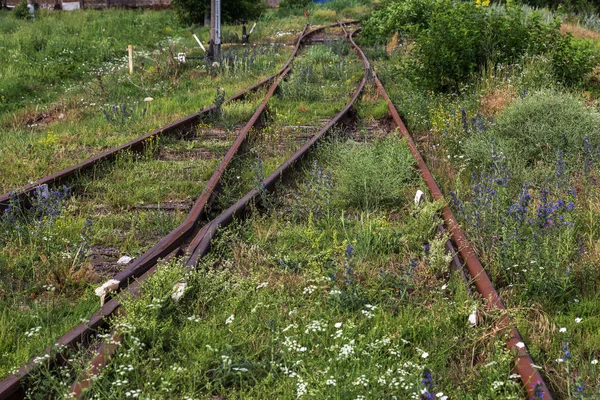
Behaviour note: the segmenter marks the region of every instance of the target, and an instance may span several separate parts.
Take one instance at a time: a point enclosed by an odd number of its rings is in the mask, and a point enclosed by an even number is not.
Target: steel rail
[[[371,67],[367,58],[357,45],[351,40],[352,45],[362,59],[364,67],[364,73],[357,89],[349,102],[331,121],[309,140],[295,153],[270,175],[261,182],[261,189],[254,188],[234,204],[214,219],[201,230],[192,241],[195,245],[188,248],[189,255],[186,264],[190,269],[196,266],[200,258],[208,253],[211,241],[215,236],[219,227],[225,226],[232,222],[234,218],[242,216],[247,210],[249,205],[262,197],[264,191],[274,191],[277,183],[285,179],[292,172],[292,167],[305,157],[308,153],[324,136],[328,132],[335,126],[341,124],[343,119],[349,116],[354,106],[354,104],[362,92],[366,84],[368,78],[371,72]]]
[[[507,310],[476,254],[475,250],[468,241],[458,222],[449,207],[445,205],[441,210],[446,229],[450,234],[451,238],[465,263],[476,289],[486,301],[486,306],[490,309],[499,310],[502,314],[496,322],[500,331],[508,333],[507,347],[515,354],[516,362],[516,370],[522,381],[530,398],[551,400],[552,396],[539,371],[536,367],[526,347],[520,334],[507,314]],[[435,180],[415,144],[411,136],[377,75],[373,71],[373,77],[380,93],[387,102],[389,113],[406,141],[411,153],[416,160],[419,171],[429,190],[434,200],[440,200],[444,201],[444,197]],[[353,37],[360,29],[350,34],[350,40],[354,43]]]
[[[235,142],[211,178],[186,219],[182,224],[159,242],[121,273],[114,277],[119,280],[119,289],[127,288],[130,293],[137,293],[140,283],[146,279],[155,272],[158,260],[179,251],[185,239],[192,235],[197,224],[205,212],[205,208],[218,185],[221,177],[231,159],[236,155],[250,130],[259,120],[266,107],[268,97],[272,96],[278,85],[291,69],[290,65],[303,43],[309,37],[335,25],[326,26],[307,32],[308,24],[304,27],[292,54],[271,86],[265,98],[248,123],[242,129]],[[50,367],[55,363],[65,362],[62,355],[62,348],[66,347],[73,348],[87,341],[98,329],[106,324],[106,319],[118,312],[120,305],[116,298],[112,298],[101,307],[90,319],[87,324],[81,324],[69,331],[55,343],[61,349],[54,355],[51,347],[46,350],[45,355],[51,356],[48,362]],[[19,369],[16,373],[9,376],[0,382],[0,400],[9,399],[22,399],[25,395],[25,389],[21,382],[37,368],[35,361],[31,361]],[[114,346],[102,346],[109,352],[114,351]],[[93,364],[92,369],[102,367]]]
[[[62,184],[75,175],[89,170],[103,162],[114,160],[118,154],[128,151],[139,153],[143,151],[147,143],[159,136],[168,134],[172,134],[189,129],[196,125],[205,117],[209,116],[216,109],[216,105],[211,105],[194,114],[191,114],[178,120],[132,140],[124,144],[101,153],[77,164],[39,179],[34,182],[12,190],[10,192],[0,195],[0,214],[9,207],[10,202],[12,198],[16,197],[21,201],[27,201],[27,195],[31,194],[39,187],[43,185],[57,185]],[[276,79],[285,68],[282,68],[278,73],[274,74],[226,99],[227,102],[243,99],[248,94],[266,85]]]
[[[186,247],[188,248],[186,265],[191,268],[195,267],[200,257],[208,252],[210,242],[215,235],[218,227],[230,223],[235,215],[239,215],[246,210],[249,205],[263,194],[262,190],[254,189],[224,212],[203,227]],[[283,178],[311,149],[319,139],[335,126],[339,124],[351,112],[353,105],[366,84],[368,62],[363,58],[365,66],[365,73],[350,102],[317,134],[313,137],[300,149],[267,178],[262,181],[263,188],[271,191],[275,189],[275,184]],[[109,361],[118,349],[118,343],[123,342],[123,336],[113,329],[110,343],[102,344],[97,353],[90,363],[90,367],[71,387],[70,391],[74,397],[79,399],[90,385],[92,379]]]
[[[43,185],[60,185],[78,173],[84,172],[103,162],[113,160],[120,153],[125,151],[142,152],[149,141],[161,135],[177,133],[189,129],[216,110],[216,105],[211,105],[198,112],[189,115],[130,141],[124,144],[101,153],[77,164],[41,178],[34,182],[12,190],[7,193],[0,195],[0,213],[8,208],[11,198],[17,197],[21,201],[27,201],[27,196]],[[278,72],[226,99],[227,102],[243,99],[248,94],[270,83],[288,68],[298,50],[298,42],[292,54]],[[334,24],[317,29],[311,32],[317,33],[327,28],[338,26]],[[343,22],[348,25],[355,24],[360,21],[352,21]],[[306,32],[306,25],[299,38],[301,39]]]

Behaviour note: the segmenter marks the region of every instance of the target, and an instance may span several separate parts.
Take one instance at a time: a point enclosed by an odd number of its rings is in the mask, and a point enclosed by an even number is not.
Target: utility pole
[[[210,45],[208,53],[208,57],[211,59],[218,58],[220,53],[221,35],[221,0],[211,0],[211,9],[210,32]]]
[[[215,47],[217,58],[220,54],[221,40],[221,0],[215,0],[215,36]]]

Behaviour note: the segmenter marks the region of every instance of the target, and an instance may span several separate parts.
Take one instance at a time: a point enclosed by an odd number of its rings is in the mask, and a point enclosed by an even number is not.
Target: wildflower
[[[327,324],[320,322],[322,321],[315,320],[308,324],[308,325],[305,331],[306,335],[307,334],[311,332],[321,332],[325,331],[325,326],[326,328]]]
[[[582,318],[575,318],[575,323],[579,324],[580,323],[582,322]]]
[[[560,333],[566,333],[567,331],[568,330],[564,327],[561,327],[559,330]]]
[[[341,324],[343,323],[339,322],[334,324],[335,328],[339,328],[338,329],[343,325]]]
[[[591,362],[592,365],[594,365],[598,364],[598,360],[597,359],[593,359]]]
[[[341,347],[337,358],[340,359],[346,359],[353,355],[354,355],[354,347],[353,349],[354,340],[352,340],[347,344],[345,344]]]
[[[421,355],[422,358],[425,359],[430,355],[426,352],[423,352]]]
[[[368,319],[370,319],[374,317],[374,315],[371,311],[367,310],[361,310],[361,313]]]
[[[566,359],[570,358],[571,355],[568,349],[568,342],[563,345],[563,351],[565,358]]]
[[[30,338],[37,335],[39,331],[43,328],[41,326],[37,326],[37,327],[32,328],[24,335],[28,338]]]
[[[307,383],[301,379],[299,378],[297,383],[296,394],[297,398],[299,398],[306,394],[307,392]]]
[[[314,285],[310,285],[310,286],[304,288],[303,293],[304,294],[311,294],[318,288]]]
[[[333,376],[330,376],[330,378],[326,380],[326,385],[329,386],[335,386],[337,385],[336,381]]]
[[[356,379],[353,383],[354,386],[359,386],[361,385],[367,387],[368,385],[368,380],[366,377],[366,375],[362,375]]]
[[[535,398],[542,398],[544,397],[544,393],[542,384],[543,383],[539,382],[535,385],[534,390],[534,394]]]
[[[233,313],[232,315],[231,315],[226,319],[225,324],[227,325],[231,324],[234,320],[235,317]]]

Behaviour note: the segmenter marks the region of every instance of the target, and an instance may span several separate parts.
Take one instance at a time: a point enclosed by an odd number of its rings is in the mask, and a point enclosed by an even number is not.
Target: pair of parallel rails
[[[246,214],[249,210],[249,206],[261,198],[265,192],[274,192],[277,184],[288,176],[328,132],[352,119],[354,104],[361,94],[368,80],[372,78],[380,94],[387,102],[389,115],[407,143],[410,151],[417,163],[418,170],[434,200],[443,200],[443,196],[433,177],[381,82],[378,78],[363,51],[353,39],[360,28],[349,34],[344,25],[356,24],[356,20],[307,31],[308,25],[304,27],[290,56],[279,72],[238,93],[226,101],[239,100],[260,88],[268,86],[268,90],[263,100],[250,119],[239,132],[234,142],[223,158],[184,221],[176,228],[119,273],[112,278],[118,282],[114,293],[125,290],[134,295],[139,293],[142,283],[157,270],[159,260],[174,257],[182,257],[188,268],[194,268],[202,256],[209,252],[211,243],[219,228]],[[262,181],[261,188],[253,189],[212,220],[208,221],[206,211],[220,191],[221,179],[232,160],[241,153],[251,130],[260,125],[269,100],[275,92],[279,84],[291,71],[293,61],[302,46],[326,29],[341,26],[345,37],[351,44],[363,62],[364,74],[350,100],[344,108],[269,176]],[[452,212],[448,206],[444,206],[441,210],[445,230],[449,232],[451,241],[446,246],[450,249],[456,249],[452,262],[453,268],[462,272],[462,262],[466,266],[472,283],[488,308],[501,311],[501,316],[495,321],[500,332],[508,334],[507,346],[515,355],[515,370],[520,376],[530,398],[553,399],[549,391],[526,348],[519,333],[506,312],[506,308]],[[45,177],[14,192],[0,196],[0,213],[9,206],[11,197],[16,197],[25,205],[30,195],[41,185],[58,185],[103,163],[115,159],[118,154],[126,151],[141,152],[150,141],[162,135],[168,135],[191,130],[200,122],[216,110],[214,105],[57,173]],[[100,329],[107,328],[109,319],[123,311],[117,298],[113,296],[84,324],[80,324],[61,337],[53,347],[46,350],[48,366],[52,367],[66,363],[65,350],[87,345]],[[116,351],[123,338],[113,331],[111,341],[100,345],[87,370],[72,383],[71,391],[78,398],[83,395],[93,376],[98,374]],[[38,366],[32,360],[0,382],[0,400],[13,400],[26,398],[27,379]]]

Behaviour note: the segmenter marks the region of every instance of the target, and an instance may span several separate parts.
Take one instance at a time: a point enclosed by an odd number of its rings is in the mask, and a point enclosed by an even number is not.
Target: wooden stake
[[[132,45],[128,45],[129,66],[129,73],[132,74],[133,74],[133,47]]]

